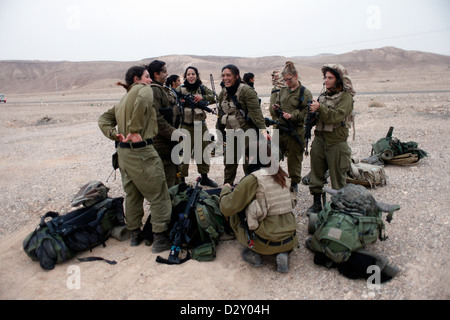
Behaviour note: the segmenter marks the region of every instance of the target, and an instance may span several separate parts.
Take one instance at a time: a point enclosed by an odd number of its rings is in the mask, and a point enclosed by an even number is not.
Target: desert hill
[[[346,67],[355,81],[360,77],[372,76],[377,77],[382,76],[379,82],[388,81],[392,87],[396,75],[408,71],[411,77],[420,75],[424,67],[437,74],[436,84],[444,79],[438,79],[439,74],[445,73],[447,78],[450,68],[450,56],[417,51],[408,51],[393,47],[384,47],[377,49],[358,50],[339,55],[325,54],[308,57],[291,57],[273,56],[256,58],[209,56],[177,55],[149,58],[138,61],[125,62],[115,61],[74,62],[66,61],[0,61],[0,92],[8,94],[21,94],[43,92],[65,92],[80,91],[117,90],[114,84],[118,81],[123,81],[125,72],[130,66],[146,64],[156,59],[162,60],[167,63],[169,74],[177,74],[182,75],[187,66],[194,65],[199,69],[202,80],[205,84],[209,84],[209,74],[213,74],[217,86],[220,79],[220,72],[222,67],[229,63],[236,64],[240,69],[242,75],[247,72],[253,72],[256,77],[256,86],[258,93],[267,93],[271,86],[271,73],[276,68],[282,68],[287,60],[292,60],[298,68],[302,81],[313,90],[320,90],[320,68],[325,63],[340,63]],[[442,89],[448,89],[443,80]],[[401,88],[400,79],[397,88]]]

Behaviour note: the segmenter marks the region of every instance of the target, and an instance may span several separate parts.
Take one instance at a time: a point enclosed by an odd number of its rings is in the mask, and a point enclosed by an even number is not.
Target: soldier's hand
[[[195,95],[194,98],[194,102],[197,103],[203,99],[201,95]]]
[[[291,118],[291,114],[287,113],[288,112],[283,112],[283,118],[287,119],[288,120]]]
[[[310,112],[315,112],[319,109],[320,105],[320,103],[318,101],[314,100],[313,101],[310,106]]]
[[[123,142],[125,140],[125,136],[124,138],[123,134],[117,134],[116,136],[118,141],[121,142]]]
[[[126,142],[130,141],[134,143],[137,142],[139,142],[143,140],[140,134],[136,133],[132,134],[133,133],[129,133],[124,141],[121,142]]]

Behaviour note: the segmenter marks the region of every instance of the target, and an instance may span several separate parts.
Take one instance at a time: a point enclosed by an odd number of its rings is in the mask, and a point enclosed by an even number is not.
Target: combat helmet
[[[356,92],[353,87],[351,78],[350,77],[346,69],[342,65],[338,64],[325,64],[322,68],[322,72],[325,76],[325,72],[329,69],[330,69],[336,73],[338,73],[343,83],[344,91],[350,92],[349,93],[354,96]]]
[[[98,202],[105,200],[107,198],[107,194],[109,190],[102,182],[98,181],[92,181],[81,187],[81,188],[72,201],[71,206],[75,207],[81,204],[86,207],[92,206]]]
[[[345,211],[361,213],[368,216],[377,216],[380,211],[389,213],[387,219],[389,223],[392,219],[393,212],[399,209],[400,205],[393,205],[377,202],[371,193],[364,186],[352,184],[348,184],[340,190],[335,190],[330,188],[324,187],[324,191],[332,195],[331,200],[332,204],[338,208]]]

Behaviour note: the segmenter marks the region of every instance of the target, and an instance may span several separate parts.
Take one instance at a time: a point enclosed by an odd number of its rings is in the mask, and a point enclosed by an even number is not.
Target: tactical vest
[[[259,222],[268,216],[272,216],[285,214],[291,212],[296,205],[296,198],[293,192],[287,191],[290,189],[283,190],[281,186],[274,180],[268,168],[263,168],[252,173],[251,174],[257,178],[258,184],[259,186],[256,193],[256,198],[246,209],[247,222],[250,230],[256,230],[259,226]]]
[[[354,123],[354,117],[353,113],[349,113],[342,122],[338,123],[326,123],[322,121],[320,117],[318,118],[316,126],[316,131],[332,132],[333,130],[342,126],[346,126],[348,130],[352,127],[352,123]],[[336,109],[340,101],[341,96],[346,91],[342,91],[337,94],[331,95],[332,96],[326,95],[321,95],[319,98],[319,102],[320,104],[332,109]]]
[[[207,116],[205,111],[199,108],[195,108],[193,109],[189,107],[185,107],[184,109],[183,107],[183,122],[190,125],[194,123],[194,121],[202,121],[206,120]],[[180,88],[181,93],[186,95],[188,94],[192,94],[194,95],[199,94],[203,96],[205,92],[204,91],[203,85],[201,85],[197,88],[196,92],[192,92],[188,91],[186,87],[183,84]]]
[[[239,103],[239,97],[241,92],[245,85],[241,83],[238,88],[236,94],[236,99],[231,99],[233,98],[228,99],[228,92],[224,89],[223,101],[222,99],[221,107],[225,114],[222,117],[221,122],[225,127],[227,129],[243,129],[246,125],[246,114],[242,107],[238,107],[235,103]]]

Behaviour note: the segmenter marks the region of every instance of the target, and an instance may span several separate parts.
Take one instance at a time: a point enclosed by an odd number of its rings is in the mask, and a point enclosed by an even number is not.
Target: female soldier
[[[279,143],[280,151],[280,155],[284,155],[287,151],[287,164],[289,176],[291,179],[291,187],[293,191],[298,192],[298,184],[301,180],[301,173],[303,156],[304,136],[304,124],[308,111],[308,100],[312,99],[312,93],[302,85],[298,78],[298,73],[293,63],[288,61],[281,73],[286,86],[280,88],[278,98],[273,106],[274,112],[274,120],[278,121],[282,125],[295,131],[290,133],[279,129],[280,137]]]
[[[171,156],[172,149],[177,143],[171,140],[172,134],[179,126],[180,118],[180,111],[178,107],[176,93],[171,89],[164,85],[167,77],[167,70],[164,61],[155,60],[148,65],[147,68],[153,81],[151,85],[153,92],[155,109],[157,110],[158,122],[158,133],[154,139],[154,144],[157,151],[163,162],[168,188],[172,187],[180,182],[178,165],[173,162]]]
[[[259,157],[260,151],[266,149],[267,157],[271,160],[271,150],[268,142],[260,139],[259,142],[251,142],[246,154],[250,163],[248,168],[249,174],[244,177],[234,189],[228,183],[223,186],[220,197],[220,210],[227,217],[238,241],[245,246],[242,255],[244,260],[254,266],[261,266],[263,262],[263,255],[271,255],[276,254],[277,272],[288,272],[288,252],[292,251],[297,245],[298,241],[296,234],[297,225],[295,216],[292,211],[295,206],[295,196],[289,189],[287,183],[287,175],[279,165],[275,171],[270,168],[271,164],[263,165]],[[250,155],[251,145],[256,146],[254,154]]]
[[[126,94],[119,103],[99,117],[98,122],[100,128],[104,135],[118,143],[117,150],[123,188],[125,192],[125,206],[126,226],[131,232],[131,240],[130,245],[137,246],[142,240],[141,231],[142,219],[144,215],[143,204],[145,198],[150,202],[151,210],[151,221],[154,234],[153,252],[160,252],[170,248],[170,243],[166,233],[171,216],[172,207],[161,160],[153,145],[153,138],[158,132],[156,112],[153,106],[153,94],[149,85],[151,80],[145,67],[131,67],[126,74]]]
[[[208,177],[209,169],[210,171],[209,159],[203,159],[203,155],[205,148],[209,145],[210,141],[203,141],[204,134],[208,129],[205,122],[207,116],[205,111],[199,108],[192,108],[186,105],[186,100],[183,110],[183,119],[181,128],[187,130],[190,134],[190,150],[194,152],[194,122],[199,120],[202,124],[202,146],[201,150],[202,154],[200,163],[197,163],[197,168],[202,177],[201,185],[209,186],[215,188],[219,185],[212,180]],[[198,69],[192,66],[186,68],[184,75],[184,82],[181,86],[177,88],[177,91],[184,95],[192,95],[194,103],[198,103],[201,101],[206,101],[210,104],[215,102],[214,94],[210,89],[203,85],[199,75]],[[183,163],[181,166],[181,176],[184,180],[188,175],[189,167],[189,163]]]
[[[231,129],[235,130],[242,129],[244,132],[248,130],[260,130],[266,139],[271,139],[267,133],[264,118],[259,104],[258,97],[255,91],[241,81],[239,69],[234,65],[230,64],[222,67],[222,81],[224,85],[222,90],[218,97],[219,103],[219,107],[224,115],[221,118],[221,123],[227,129]],[[232,185],[236,176],[239,157],[237,150],[238,148],[237,143],[238,141],[236,135],[233,140],[234,149],[231,149],[229,136],[227,142],[226,153],[224,157],[225,166],[224,173],[224,183],[228,183]],[[247,163],[243,164],[244,173],[247,173]],[[245,146],[248,146],[248,140],[245,138]],[[257,138],[259,133],[255,131]],[[226,154],[231,152],[232,155]]]
[[[168,77],[167,76],[166,82],[166,86],[174,89],[174,90],[176,89],[180,86],[181,82],[180,78],[179,76],[174,74]]]
[[[314,100],[310,107],[310,111],[319,113],[314,136],[315,136],[311,147],[311,179],[309,185],[310,192],[313,196],[314,202],[312,206],[308,209],[307,213],[313,212],[316,213],[322,211],[321,196],[323,192],[323,187],[326,182],[326,171],[329,170],[330,179],[332,188],[336,190],[343,188],[346,184],[346,176],[351,164],[351,149],[347,142],[349,131],[353,117],[352,113],[353,109],[353,97],[356,93],[353,89],[351,81],[346,70],[342,65],[336,64],[327,64],[323,66],[322,71],[324,77],[326,93],[319,95],[318,101]]]

